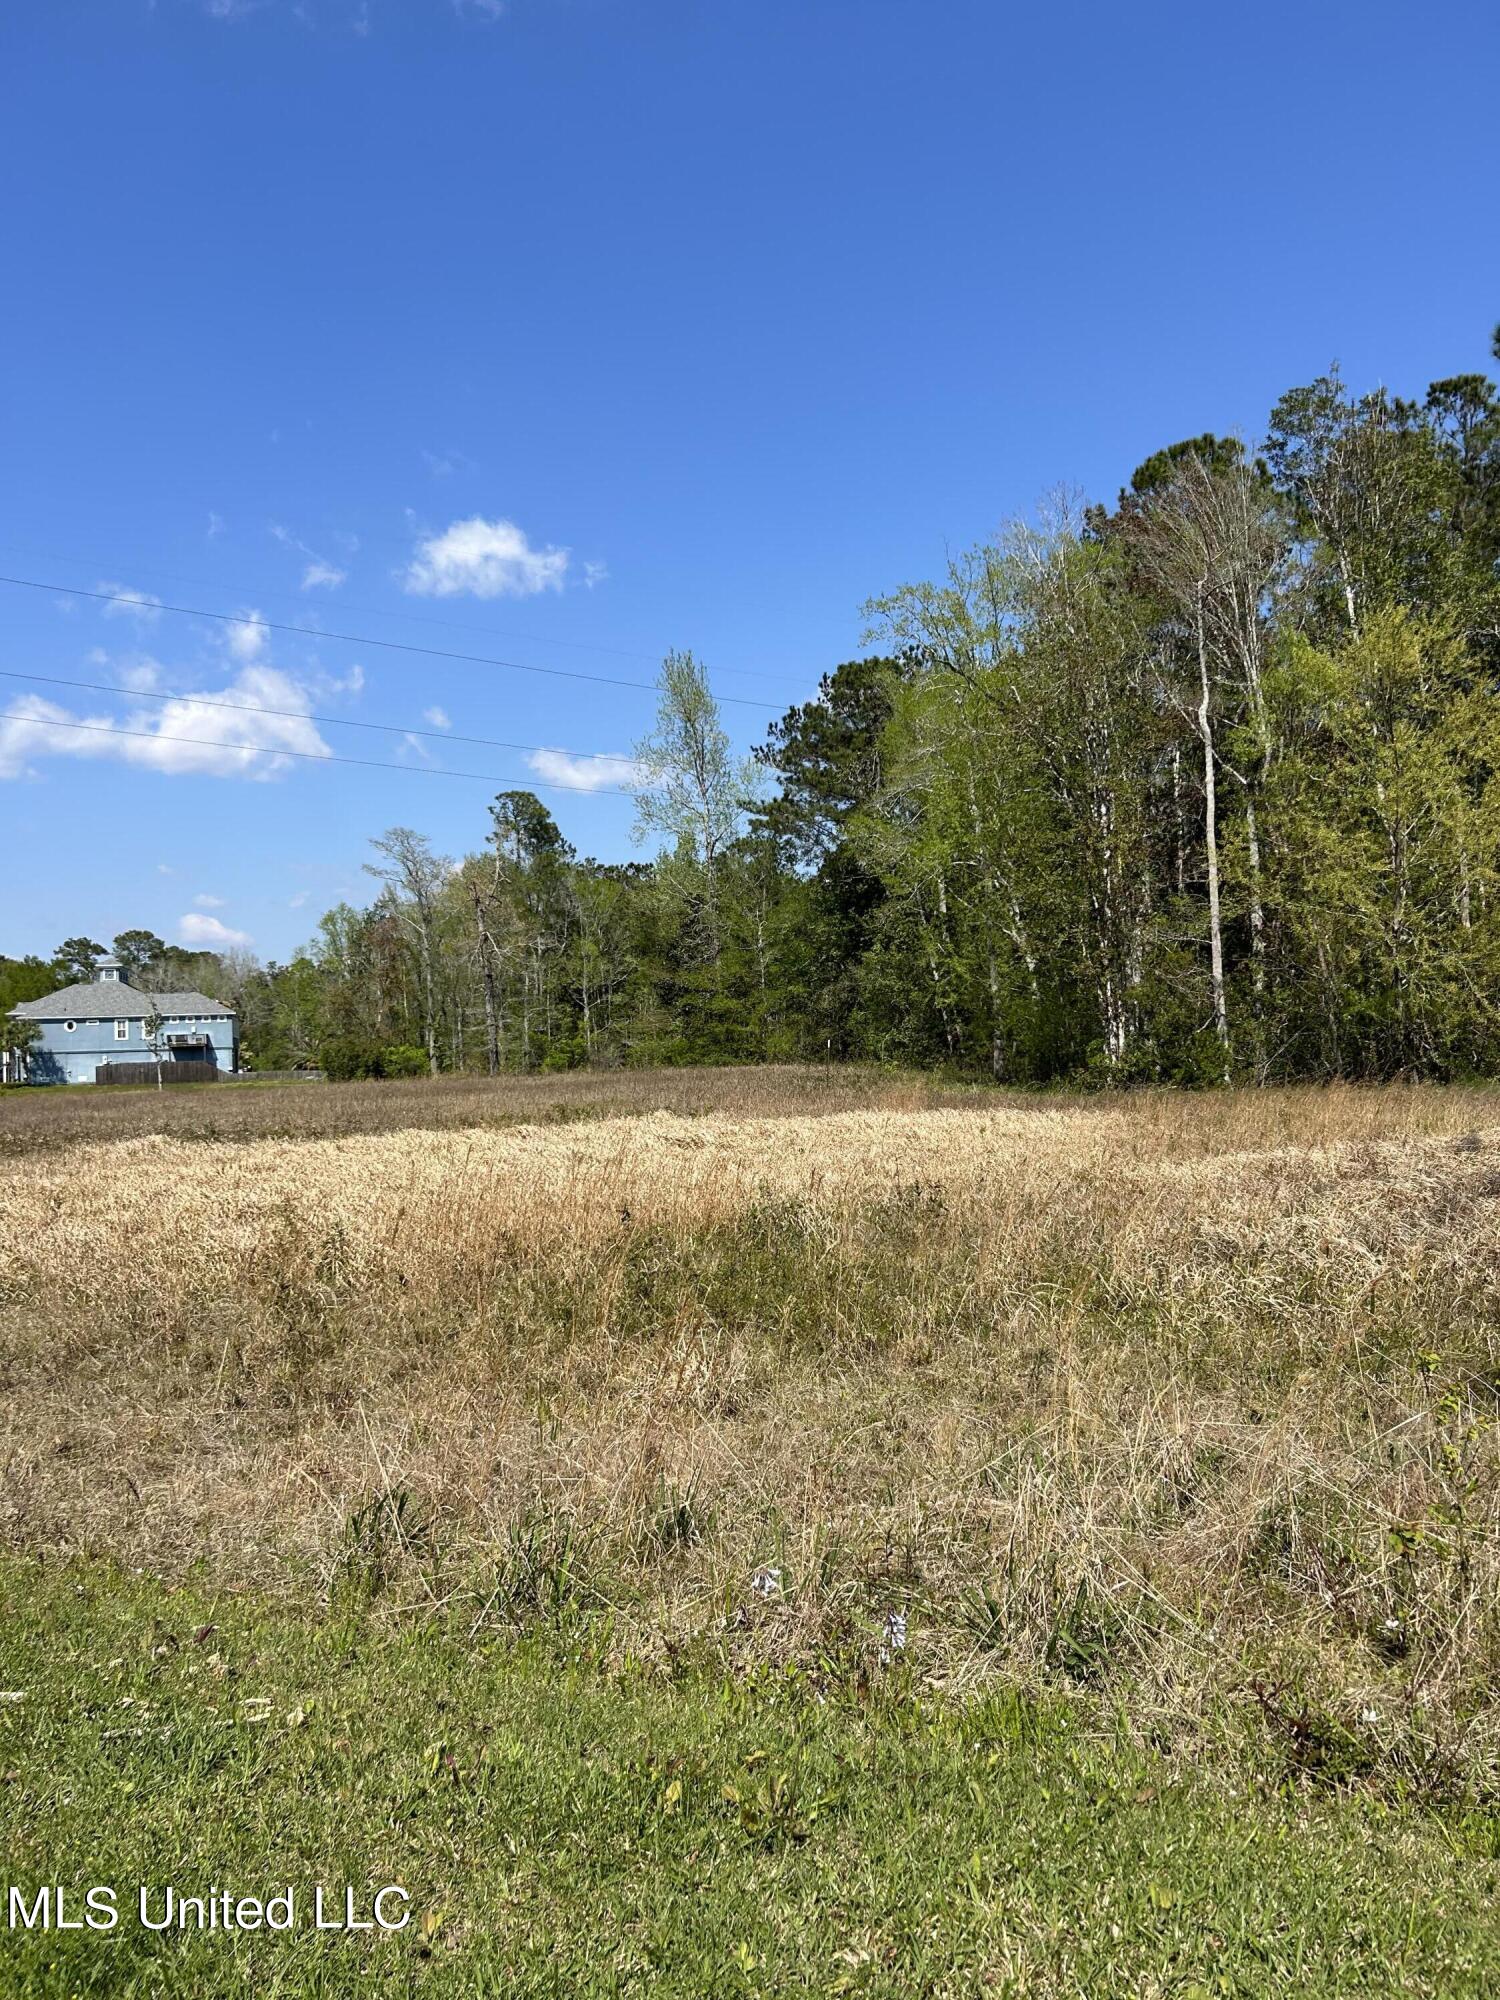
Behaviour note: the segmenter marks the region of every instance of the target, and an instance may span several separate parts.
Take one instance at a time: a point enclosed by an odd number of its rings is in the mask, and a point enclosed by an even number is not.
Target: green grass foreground
[[[1092,1737],[1071,1711],[1000,1696],[961,1708],[912,1692],[897,1668],[875,1689],[823,1692],[804,1674],[731,1681],[691,1668],[673,1679],[599,1669],[583,1633],[571,1648],[555,1632],[498,1648],[355,1621],[314,1622],[246,1599],[174,1591],[96,1567],[9,1563],[0,1572],[5,1600],[0,1809],[9,1883],[115,1884],[123,1916],[113,1933],[0,1931],[0,1989],[6,1996],[328,1996],[372,1990],[429,1995],[773,1994],[960,1995],[1481,1995],[1500,1989],[1500,1828],[1483,1816],[1446,1820],[1353,1797],[1276,1795]],[[265,1896],[400,1883],[413,1898],[410,1927],[383,1939],[327,1933],[146,1933],[135,1919],[137,1884]]]

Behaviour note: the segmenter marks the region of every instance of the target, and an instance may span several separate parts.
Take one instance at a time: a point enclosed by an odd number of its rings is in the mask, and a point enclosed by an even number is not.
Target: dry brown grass
[[[302,1139],[405,1130],[465,1130],[669,1110],[688,1117],[707,1112],[818,1115],[827,1109],[912,1107],[972,1103],[980,1093],[912,1073],[876,1069],[786,1065],[741,1069],[622,1070],[487,1078],[460,1076],[383,1082],[237,1081],[160,1092],[148,1087],[13,1089],[0,1091],[0,1158],[157,1133],[192,1140]]]
[[[709,1643],[738,1657],[873,1658],[887,1612],[905,1611],[917,1668],[958,1686],[995,1674],[1069,1681],[1120,1701],[1143,1730],[1264,1731],[1294,1763],[1339,1775],[1398,1769],[1434,1783],[1490,1784],[1500,1763],[1500,1506],[1495,1419],[1500,1393],[1500,1110],[1490,1093],[1418,1089],[974,1102],[969,1109],[888,1106],[799,1083],[739,1114],[721,1107],[735,1077],[718,1072],[694,1110],[509,1129],[415,1130],[221,1144],[158,1134],[36,1153],[1,1166],[5,1525],[12,1542],[38,1550],[99,1549],[172,1573],[201,1560],[224,1581],[367,1588],[442,1606],[477,1629],[581,1602],[613,1606],[621,1647],[658,1651]]]

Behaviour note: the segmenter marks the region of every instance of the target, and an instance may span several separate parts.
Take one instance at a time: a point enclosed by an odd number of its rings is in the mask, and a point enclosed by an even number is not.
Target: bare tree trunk
[[[499,1068],[499,1053],[493,953],[479,888],[477,883],[471,885],[477,933],[477,948],[479,956],[484,1004],[487,1070],[491,1077],[497,1076]]]
[[[424,916],[420,936],[420,955],[422,979],[424,1028],[430,1075],[436,1078],[440,1069],[438,1055],[434,972],[432,958],[432,942]]]
[[[997,1082],[1005,1080],[1005,1043],[1001,1017],[1000,992],[997,961],[994,952],[990,951],[987,956],[987,978],[991,1009],[991,1068],[993,1077]]]
[[[1203,751],[1205,801],[1205,849],[1208,884],[1211,987],[1216,1035],[1225,1054],[1224,1077],[1228,1082],[1230,1041],[1224,977],[1217,819],[1216,772],[1210,709],[1211,696],[1202,584],[1198,591],[1197,640],[1201,695],[1196,720]]]
[[[1258,819],[1254,795],[1250,793],[1245,798],[1248,874],[1248,890],[1252,986],[1257,1002],[1263,999],[1266,986],[1265,957],[1265,924],[1262,885],[1262,871]]]

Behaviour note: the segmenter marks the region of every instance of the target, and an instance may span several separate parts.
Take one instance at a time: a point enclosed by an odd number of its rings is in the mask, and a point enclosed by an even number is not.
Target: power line
[[[326,764],[339,764],[493,783],[508,787],[510,781],[505,775],[455,770],[439,766],[407,765],[388,760],[372,760],[272,746],[256,746],[99,724],[28,716],[4,718],[36,728],[65,729],[225,750],[245,756],[291,757]],[[633,798],[634,794],[620,787],[592,787],[537,780],[537,788]]]
[[[338,632],[286,622],[160,602],[144,604],[139,594],[100,591],[60,585],[30,578],[0,575],[0,583],[95,601],[131,605],[134,609],[194,616],[233,626],[248,626],[359,646],[417,654],[451,662],[484,665],[553,678],[559,678],[656,693],[657,685],[569,670],[544,667],[493,657],[447,651],[423,645]],[[776,712],[779,705],[743,697],[718,696],[722,703]]]
[[[341,600],[343,608],[360,616],[387,617],[453,631],[472,632],[487,637],[511,638],[574,651],[588,651],[625,659],[650,660],[658,657],[645,651],[555,637],[547,639],[536,633],[506,632],[498,628],[403,610],[392,614]],[[136,558],[83,558],[1,544],[7,556],[25,561],[53,562],[93,571],[97,575],[115,572],[124,567],[150,570],[155,577],[199,587],[204,579],[161,568],[148,558],[138,562]],[[721,666],[716,669],[719,674],[773,684],[786,677]],[[293,591],[256,587],[256,595],[291,602],[303,601]],[[365,541],[386,540],[392,546],[403,546],[392,539],[366,536]]]
[[[0,678],[88,691],[107,692],[137,699],[186,702],[198,705],[311,722],[327,726],[351,728],[529,753],[555,753],[587,761],[630,762],[618,752],[598,753],[567,750],[561,746],[525,744],[458,734],[450,731],[412,728],[352,718],[325,716],[302,710],[286,710],[252,702],[241,702],[198,694],[132,688],[112,683],[97,683],[12,670],[0,670]]]

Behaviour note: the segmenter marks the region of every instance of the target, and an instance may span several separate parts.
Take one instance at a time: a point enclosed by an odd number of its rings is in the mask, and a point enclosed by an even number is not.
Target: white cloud
[[[585,587],[591,591],[600,583],[607,580],[609,573],[607,564],[601,561],[586,561],[583,566],[583,578]]]
[[[156,866],[157,872],[164,876],[171,876],[177,872],[171,865],[159,862]]]
[[[451,728],[451,720],[445,710],[437,706],[427,708],[423,712],[423,720],[432,728],[438,730],[447,730]]]
[[[262,613],[250,608],[244,615],[244,622],[228,624],[222,628],[224,643],[235,659],[246,664],[258,662],[264,654],[268,641],[268,629]]]
[[[442,597],[469,593],[481,598],[532,596],[548,590],[561,591],[569,562],[569,551],[555,547],[533,548],[522,528],[505,519],[490,521],[478,516],[452,523],[442,534],[422,538],[401,580],[407,593]]]
[[[208,523],[206,531],[206,539],[213,540],[224,533],[225,524],[222,517],[215,511],[211,510],[208,515]]]
[[[330,699],[361,694],[365,686],[365,675],[361,665],[353,663],[342,676],[319,671],[308,676],[307,683],[309,693],[321,699]]]
[[[77,714],[39,696],[21,696],[0,714],[0,780],[34,774],[34,759],[49,757],[113,760],[171,775],[242,777],[264,782],[292,767],[287,751],[321,757],[333,754],[308,716],[307,690],[298,682],[268,666],[245,666],[224,688],[177,695],[145,710],[129,710],[122,716]]]
[[[201,909],[208,910],[225,907],[225,899],[209,893],[199,893],[193,899],[196,906]]]
[[[547,782],[583,790],[594,791],[635,785],[641,778],[641,767],[629,756],[611,754],[594,757],[581,757],[560,749],[543,748],[529,754],[527,761],[532,771]]]
[[[453,0],[454,11],[461,16],[473,13],[491,21],[499,20],[506,11],[507,0]]]
[[[271,536],[285,547],[296,551],[307,559],[301,576],[300,587],[304,592],[319,588],[338,589],[347,579],[347,571],[321,554],[281,523],[271,521],[268,525]],[[358,547],[358,536],[340,534],[337,538],[352,554]]]
[[[249,946],[254,941],[249,934],[229,927],[213,916],[190,912],[180,918],[178,924],[179,939],[184,944],[210,949]]]
[[[161,678],[161,668],[157,662],[147,657],[137,661],[114,665],[123,686],[130,691],[148,691],[156,688]]]
[[[432,477],[439,479],[475,469],[475,462],[464,453],[455,449],[438,452],[434,452],[423,449],[421,455]]]
[[[103,616],[110,618],[131,617],[142,623],[153,623],[160,615],[161,600],[153,594],[133,589],[116,582],[100,581],[96,586],[97,591],[108,594],[110,600],[103,605]]]
[[[301,909],[307,902],[311,893],[307,890],[300,890],[289,899],[287,907],[293,910]]]

